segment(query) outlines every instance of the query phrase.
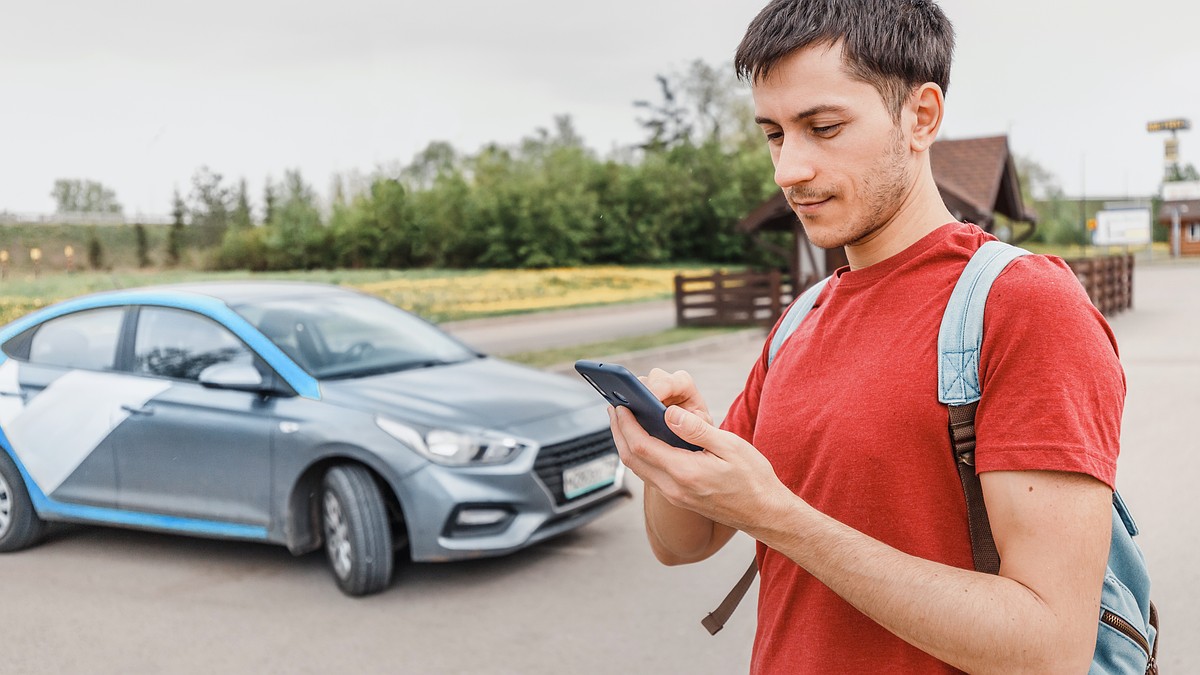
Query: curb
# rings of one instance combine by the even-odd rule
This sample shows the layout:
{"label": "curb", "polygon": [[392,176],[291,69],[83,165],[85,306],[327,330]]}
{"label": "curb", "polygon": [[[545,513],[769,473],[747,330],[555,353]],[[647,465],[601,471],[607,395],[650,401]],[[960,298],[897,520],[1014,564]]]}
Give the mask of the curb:
{"label": "curb", "polygon": [[[768,332],[762,328],[751,328],[730,333],[659,347],[597,357],[608,363],[619,363],[635,373],[647,370],[663,360],[701,353],[755,342],[762,344]],[[568,361],[544,367],[543,370],[553,373],[575,375],[574,362]]]}

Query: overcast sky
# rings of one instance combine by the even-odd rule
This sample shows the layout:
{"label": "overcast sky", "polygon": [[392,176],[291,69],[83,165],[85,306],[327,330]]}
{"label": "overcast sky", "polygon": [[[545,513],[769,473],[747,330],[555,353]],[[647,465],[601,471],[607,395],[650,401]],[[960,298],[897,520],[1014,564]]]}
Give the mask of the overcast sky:
{"label": "overcast sky", "polygon": [[[469,154],[486,142],[512,143],[568,113],[587,143],[602,153],[642,139],[632,101],[658,98],[654,75],[682,70],[694,58],[725,66],[746,26],[766,0],[535,0],[419,2],[415,0],[209,0],[205,3],[127,0],[0,0],[0,212],[51,212],[53,180],[66,177],[97,179],[115,190],[127,213],[166,214],[174,187],[187,194],[192,174],[203,164],[231,180],[246,177],[257,204],[263,179],[295,166],[324,195],[335,172],[371,172],[376,166],[405,162],[432,140],[445,140]],[[1156,192],[1162,172],[1162,136],[1145,132],[1149,120],[1183,116],[1200,122],[1200,6],[1191,0],[1146,0],[1136,3],[1072,0],[941,0],[957,30],[958,44],[942,139],[1008,133],[1013,152],[1031,157],[1054,172],[1069,195],[1140,196]],[[1182,159],[1200,165],[1200,129],[1180,134]]]}

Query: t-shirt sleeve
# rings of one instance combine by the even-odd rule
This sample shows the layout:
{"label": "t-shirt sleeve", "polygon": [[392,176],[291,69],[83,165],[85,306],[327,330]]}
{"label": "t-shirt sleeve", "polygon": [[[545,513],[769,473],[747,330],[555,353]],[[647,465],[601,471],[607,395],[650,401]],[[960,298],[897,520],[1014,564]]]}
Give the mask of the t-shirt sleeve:
{"label": "t-shirt sleeve", "polygon": [[1122,414],[1126,387],[1114,335],[1102,315],[1095,309],[1070,268],[1059,257],[1025,256],[1012,262],[992,286],[986,307],[980,369],[982,395],[976,417],[977,442],[976,465],[979,472],[1003,470],[1052,470],[1085,473],[1114,488]]}

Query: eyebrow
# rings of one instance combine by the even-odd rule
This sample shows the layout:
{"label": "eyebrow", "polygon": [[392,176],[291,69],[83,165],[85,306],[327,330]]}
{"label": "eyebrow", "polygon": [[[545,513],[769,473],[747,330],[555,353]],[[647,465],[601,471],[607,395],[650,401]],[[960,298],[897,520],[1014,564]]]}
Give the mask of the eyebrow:
{"label": "eyebrow", "polygon": [[[791,122],[800,122],[817,115],[825,113],[836,113],[843,114],[847,111],[844,106],[829,104],[820,104],[798,113],[791,117]],[[760,125],[765,124],[779,124],[770,118],[759,116],[755,116],[755,123]]]}

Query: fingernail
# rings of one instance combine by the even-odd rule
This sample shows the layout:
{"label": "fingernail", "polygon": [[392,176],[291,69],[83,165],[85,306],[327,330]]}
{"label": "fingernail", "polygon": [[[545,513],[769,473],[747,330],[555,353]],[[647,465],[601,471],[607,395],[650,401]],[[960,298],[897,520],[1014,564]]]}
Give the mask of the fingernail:
{"label": "fingernail", "polygon": [[667,408],[665,416],[668,422],[676,424],[680,424],[683,423],[685,414],[683,410],[677,406],[673,405]]}

